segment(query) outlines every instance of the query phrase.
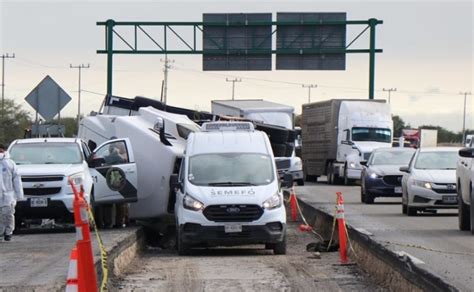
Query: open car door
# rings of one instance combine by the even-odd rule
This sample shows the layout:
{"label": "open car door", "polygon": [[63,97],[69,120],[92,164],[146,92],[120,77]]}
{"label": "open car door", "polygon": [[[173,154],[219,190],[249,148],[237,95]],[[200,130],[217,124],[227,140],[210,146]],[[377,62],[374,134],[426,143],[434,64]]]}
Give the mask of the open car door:
{"label": "open car door", "polygon": [[128,138],[121,138],[108,141],[98,146],[94,151],[88,161],[92,178],[94,183],[94,204],[137,202],[137,169],[131,144]]}

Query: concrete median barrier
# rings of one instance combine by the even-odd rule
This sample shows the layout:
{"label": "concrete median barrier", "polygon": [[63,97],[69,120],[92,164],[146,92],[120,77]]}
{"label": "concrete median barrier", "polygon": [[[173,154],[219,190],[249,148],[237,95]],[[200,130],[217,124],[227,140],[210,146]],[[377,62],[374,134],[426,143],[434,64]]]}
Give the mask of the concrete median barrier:
{"label": "concrete median barrier", "polygon": [[[437,276],[429,272],[422,267],[421,261],[403,252],[399,252],[389,249],[381,243],[373,239],[370,233],[362,229],[358,229],[352,225],[347,225],[349,237],[355,252],[350,254],[351,260],[355,261],[376,283],[393,291],[458,291],[458,289]],[[298,199],[301,209],[309,224],[313,226],[317,232],[326,238],[330,238],[334,219],[333,215],[314,207],[300,199]],[[337,241],[337,231],[335,235]]]}

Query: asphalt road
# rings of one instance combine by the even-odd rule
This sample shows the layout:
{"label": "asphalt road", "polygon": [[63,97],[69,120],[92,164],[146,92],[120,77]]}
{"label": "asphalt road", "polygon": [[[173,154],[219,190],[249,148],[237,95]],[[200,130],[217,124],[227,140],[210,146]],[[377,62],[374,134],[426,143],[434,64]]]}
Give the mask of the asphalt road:
{"label": "asphalt road", "polygon": [[113,290],[126,291],[293,291],[379,291],[379,287],[373,285],[361,272],[357,266],[339,266],[338,252],[322,253],[320,258],[315,258],[313,253],[306,251],[306,244],[316,241],[312,235],[296,230],[296,224],[290,224],[288,232],[288,253],[284,255],[273,255],[272,251],[264,250],[262,246],[247,246],[243,247],[203,249],[197,250],[190,256],[178,256],[174,250],[163,250],[150,248],[130,266],[127,274],[113,284]]}
{"label": "asphalt road", "polygon": [[[402,215],[401,198],[376,198],[374,205],[367,205],[360,202],[360,186],[331,186],[324,183],[318,183],[312,184],[308,183],[304,186],[296,188],[296,196],[317,208],[333,214],[336,198],[335,191],[342,191],[345,202],[345,215],[347,223],[356,228],[362,228],[372,233],[375,240],[386,243],[389,248],[395,251],[404,251],[424,262],[425,268],[432,272],[463,291],[472,291],[474,287],[474,236],[469,232],[461,232],[458,228],[457,210],[446,210],[440,211],[436,214],[423,214],[413,217]],[[407,245],[416,245],[412,247]]]}
{"label": "asphalt road", "polygon": [[[18,235],[14,235],[11,242],[0,241],[0,291],[59,291],[60,287],[64,285],[66,281],[69,263],[70,252],[76,241],[75,231],[63,230],[37,230],[33,234],[28,232]],[[101,234],[106,250],[108,251],[120,242],[132,234],[136,232],[136,226],[123,229],[102,230]],[[94,234],[91,234],[93,243],[93,249],[95,260],[100,259],[100,251]]]}

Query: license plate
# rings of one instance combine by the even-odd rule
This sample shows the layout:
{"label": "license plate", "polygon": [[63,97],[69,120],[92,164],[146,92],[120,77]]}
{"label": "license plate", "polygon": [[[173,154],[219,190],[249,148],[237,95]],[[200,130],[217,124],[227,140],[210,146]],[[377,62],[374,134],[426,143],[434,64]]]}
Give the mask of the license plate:
{"label": "license plate", "polygon": [[402,188],[400,187],[395,187],[394,190],[395,193],[400,194],[402,193]]}
{"label": "license plate", "polygon": [[33,207],[46,207],[48,206],[48,202],[47,198],[31,198],[30,201],[30,206]]}
{"label": "license plate", "polygon": [[443,203],[453,204],[458,202],[457,200],[457,196],[443,196],[442,199]]}
{"label": "license plate", "polygon": [[242,232],[242,225],[234,224],[230,225],[226,225],[224,226],[225,230],[225,233],[235,233]]}

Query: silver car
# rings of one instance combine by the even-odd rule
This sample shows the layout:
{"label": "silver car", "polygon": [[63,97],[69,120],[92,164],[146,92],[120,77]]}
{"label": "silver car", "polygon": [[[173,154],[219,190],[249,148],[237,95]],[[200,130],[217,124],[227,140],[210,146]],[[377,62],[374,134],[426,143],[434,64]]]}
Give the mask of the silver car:
{"label": "silver car", "polygon": [[402,212],[410,216],[416,215],[418,211],[426,211],[427,209],[458,208],[456,185],[456,167],[459,156],[458,153],[459,148],[453,147],[428,147],[418,149],[410,162],[408,166],[399,168],[404,174],[402,180]]}

